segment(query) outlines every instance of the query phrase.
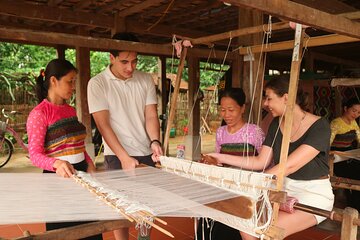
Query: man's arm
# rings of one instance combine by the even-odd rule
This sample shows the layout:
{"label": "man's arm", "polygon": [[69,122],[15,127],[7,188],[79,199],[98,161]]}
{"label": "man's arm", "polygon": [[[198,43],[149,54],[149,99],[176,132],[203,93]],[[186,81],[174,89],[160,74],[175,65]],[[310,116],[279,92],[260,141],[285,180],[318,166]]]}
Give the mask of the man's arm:
{"label": "man's arm", "polygon": [[137,160],[129,156],[128,154],[119,141],[117,137],[110,124],[109,110],[103,110],[101,111],[95,112],[92,114],[96,124],[100,132],[107,144],[110,148],[120,160],[123,169],[130,169],[135,168],[135,166],[139,164]]}
{"label": "man's arm", "polygon": [[[155,104],[149,104],[151,105],[146,105],[145,110],[145,124],[147,133],[151,141],[160,139],[160,125],[159,120],[157,114],[157,105]],[[158,161],[160,156],[163,155],[162,149],[160,143],[155,141],[156,142],[151,142],[150,146],[153,152],[153,154],[152,158],[154,161]]]}

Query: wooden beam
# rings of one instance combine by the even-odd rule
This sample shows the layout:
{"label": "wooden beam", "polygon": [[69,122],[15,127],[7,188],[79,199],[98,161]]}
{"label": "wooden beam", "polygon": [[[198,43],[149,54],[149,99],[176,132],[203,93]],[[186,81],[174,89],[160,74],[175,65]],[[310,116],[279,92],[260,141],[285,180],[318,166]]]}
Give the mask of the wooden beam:
{"label": "wooden beam", "polygon": [[119,16],[124,17],[143,11],[143,10],[160,4],[164,0],[144,0],[146,1],[142,1],[139,3],[135,4],[131,7],[126,8],[126,9],[119,12]]}
{"label": "wooden beam", "polygon": [[352,20],[356,19],[360,19],[360,11],[353,11],[355,12],[343,13],[338,15],[349,19],[354,19]]}
{"label": "wooden beam", "polygon": [[220,0],[231,4],[235,6],[242,7],[246,7],[254,9],[292,21],[299,23],[308,25],[316,28],[335,33],[357,38],[360,38],[360,23],[355,21],[350,20],[341,16],[331,14],[321,11],[299,4],[290,1],[284,0],[276,0],[271,1],[265,0],[259,0],[255,1],[251,0]]}
{"label": "wooden beam", "polygon": [[199,59],[195,57],[189,57],[187,62],[188,64],[188,99],[187,108],[189,111],[187,115],[188,121],[188,132],[185,138],[185,158],[197,161],[201,160],[201,147],[200,126],[201,122],[200,113],[200,101],[198,97],[200,93],[200,80]]}
{"label": "wooden beam", "polygon": [[[292,57],[290,77],[288,95],[288,99],[286,107],[284,127],[283,137],[282,139],[280,156],[279,169],[277,176],[277,190],[283,190],[284,179],[286,170],[286,166],[289,153],[289,146],[291,138],[291,133],[292,129],[294,108],[295,107],[298,87],[298,83],[301,65],[303,48],[304,29],[301,26],[301,24],[296,24],[296,27],[294,41],[294,47]],[[278,209],[279,205],[275,203],[274,206],[274,212],[273,217],[275,223],[278,216]]]}
{"label": "wooden beam", "polygon": [[[317,37],[313,37],[309,39],[306,43],[306,47],[311,47],[328,45],[337,44],[343,43],[356,42],[360,41],[360,39],[351,37],[334,34],[330,34],[332,35],[326,35]],[[294,41],[292,40],[288,40],[290,41],[286,41],[274,43],[270,43],[265,47],[261,45],[252,46],[250,47],[253,54],[254,53],[258,53],[262,51],[265,52],[271,52],[276,51],[289,50],[293,48]],[[248,53],[247,47],[243,47],[239,49],[239,54],[244,55]]]}
{"label": "wooden beam", "polygon": [[110,221],[105,221],[93,222],[79,225],[72,227],[65,228],[53,230],[42,233],[37,234],[18,238],[15,239],[19,240],[28,240],[63,239],[79,239],[95,235],[101,233],[110,231],[115,230],[120,228],[133,226],[133,224],[127,220],[108,220]]}
{"label": "wooden beam", "polygon": [[184,47],[181,53],[180,61],[177,72],[175,84],[174,89],[174,91],[171,98],[170,110],[165,133],[164,141],[163,145],[165,154],[168,150],[169,144],[170,130],[172,126],[171,126],[175,117],[175,113],[177,104],[177,100],[180,88],[180,86],[182,74],[184,67],[188,48]]}
{"label": "wooden beam", "polygon": [[[81,25],[91,27],[99,27],[111,30],[114,26],[116,19],[118,19],[117,15],[110,16],[83,12],[63,9],[60,12],[58,8],[43,6],[37,6],[30,4],[22,4],[7,0],[0,0],[0,14],[14,16],[29,19],[41,20],[47,22],[72,24],[74,26]],[[204,36],[206,33],[201,31],[191,30],[183,28],[176,28],[158,24],[149,31],[147,29],[153,24],[131,20],[128,20],[123,23],[126,25],[126,30],[130,32],[143,34],[146,33],[153,35],[169,37],[169,40],[173,34],[176,34],[194,37]],[[20,28],[24,28],[24,25],[19,24]],[[8,27],[8,24],[4,25]],[[44,30],[48,30],[45,27]]]}
{"label": "wooden beam", "polygon": [[[248,27],[227,32],[208,36],[192,39],[191,42],[193,44],[200,44],[213,42],[231,38],[233,38],[245,35],[257,33],[264,31],[268,26],[268,24],[263,25],[251,27]],[[272,30],[275,31],[280,29],[284,29],[289,28],[289,23],[285,22],[278,22],[280,23],[276,23],[272,24]]]}
{"label": "wooden beam", "polygon": [[16,22],[11,19],[6,19],[8,20],[2,19],[0,19],[0,26],[6,27],[9,28],[13,28],[24,29],[24,27],[29,30],[41,31],[56,32],[66,33],[71,34],[75,34],[77,30],[73,29],[74,30],[63,28],[64,27],[60,28],[59,26],[54,26],[48,27],[50,26],[45,26],[45,24],[42,26],[29,25],[25,25],[25,23],[20,22]]}
{"label": "wooden beam", "polygon": [[1,8],[0,14],[7,15],[14,15],[23,18],[40,20],[44,21],[61,22],[63,23],[83,25],[94,27],[100,27],[111,28],[113,25],[113,18],[105,15],[88,13],[63,9],[59,12],[59,8],[39,5],[28,4],[22,3],[18,3],[15,1],[4,0],[0,0],[0,4]]}
{"label": "wooden beam", "polygon": [[118,10],[124,8],[123,4],[129,2],[126,0],[116,0],[118,1],[114,1],[110,3],[106,3],[103,7],[99,8],[97,12],[96,10],[97,13],[104,12],[111,10]]}
{"label": "wooden beam", "polygon": [[26,30],[16,30],[12,29],[0,28],[0,39],[5,39],[20,40],[32,42],[41,44],[45,43],[50,44],[57,44],[60,42],[64,45],[70,46],[85,47],[92,49],[106,51],[113,49],[135,51],[141,53],[159,55],[171,55],[172,49],[170,45],[168,46],[156,44],[139,43],[109,39],[99,38],[95,38],[82,36],[69,34],[56,33],[42,32],[38,32]]}
{"label": "wooden beam", "polygon": [[64,1],[62,0],[49,0],[48,3],[49,6],[54,7],[58,5]]}
{"label": "wooden beam", "polygon": [[338,0],[315,1],[313,1],[315,0],[291,0],[294,2],[322,11],[333,14],[335,14],[347,12],[356,11],[357,9],[347,4],[342,1]]}
{"label": "wooden beam", "polygon": [[81,1],[80,1],[71,8],[74,10],[76,10],[81,9],[90,5],[92,1],[90,0],[83,0]]}
{"label": "wooden beam", "polygon": [[357,230],[358,228],[354,223],[355,220],[359,221],[358,218],[359,213],[358,212],[357,210],[349,207],[347,207],[346,209],[345,207],[343,218],[341,230],[341,240],[354,240],[358,239],[357,236]]}
{"label": "wooden beam", "polygon": [[[0,28],[0,41],[12,42],[12,41],[42,45],[51,45],[56,46],[60,42],[64,45],[68,46],[87,47],[92,50],[105,51],[109,51],[110,49],[135,51],[144,54],[156,56],[164,55],[165,56],[172,56],[172,45],[164,45],[145,43],[139,43],[109,39],[87,37],[76,35],[59,33],[39,32],[27,30]],[[207,58],[210,50],[200,49],[192,48],[194,49],[189,49],[189,56],[196,56],[200,58]],[[225,51],[216,51],[216,56],[212,59],[224,59]],[[227,59],[231,59],[230,54]]]}
{"label": "wooden beam", "polygon": [[349,66],[358,68],[359,66],[360,68],[360,62],[356,61],[348,60],[341,58],[335,57],[325,54],[317,52],[313,52],[311,53],[313,58],[314,59],[326,62]]}

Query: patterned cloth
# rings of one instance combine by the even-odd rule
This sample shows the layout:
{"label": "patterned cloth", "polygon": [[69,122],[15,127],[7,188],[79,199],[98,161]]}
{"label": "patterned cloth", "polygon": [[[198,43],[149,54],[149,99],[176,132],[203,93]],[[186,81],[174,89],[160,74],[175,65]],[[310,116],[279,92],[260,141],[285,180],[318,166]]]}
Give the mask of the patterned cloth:
{"label": "patterned cloth", "polygon": [[258,154],[257,150],[255,148],[252,144],[242,143],[225,143],[221,145],[221,148],[220,153],[233,155],[240,156],[254,156]]}
{"label": "patterned cloth", "polygon": [[261,128],[254,124],[250,124],[246,123],[244,126],[235,133],[231,134],[227,131],[227,126],[222,126],[217,129],[216,138],[216,152],[226,153],[236,155],[244,155],[247,151],[251,157],[256,151],[258,153],[260,150],[265,137],[263,132]]}
{"label": "patterned cloth", "polygon": [[333,120],[330,125],[331,131],[331,136],[330,140],[331,146],[331,150],[345,151],[350,150],[357,148],[358,144],[360,141],[360,130],[358,125],[356,121],[355,120],[348,124],[340,117]]}
{"label": "patterned cloth", "polygon": [[53,166],[54,161],[57,159],[67,160],[71,163],[77,163],[85,159],[89,163],[91,159],[86,152],[84,142],[86,135],[86,131],[84,125],[79,122],[77,118],[75,109],[67,104],[61,105],[56,105],[51,103],[45,99],[30,112],[27,122],[27,131],[29,138],[29,149],[30,159],[34,165],[45,170],[54,171]]}

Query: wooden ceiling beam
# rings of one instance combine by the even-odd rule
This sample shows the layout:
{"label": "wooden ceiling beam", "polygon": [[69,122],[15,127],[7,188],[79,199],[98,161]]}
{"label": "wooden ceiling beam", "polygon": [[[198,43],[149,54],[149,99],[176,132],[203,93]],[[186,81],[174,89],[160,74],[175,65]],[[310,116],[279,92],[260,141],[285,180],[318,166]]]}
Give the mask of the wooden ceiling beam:
{"label": "wooden ceiling beam", "polygon": [[148,8],[158,5],[165,0],[145,0],[147,1],[142,1],[142,2],[131,7],[124,9],[126,10],[119,11],[119,17],[125,17],[133,14],[136,13],[140,12]]}
{"label": "wooden ceiling beam", "polygon": [[[360,39],[336,34],[330,34],[332,35],[328,35],[317,37],[313,37],[309,39],[306,43],[306,47],[311,47],[328,45],[344,43],[352,42],[356,42],[360,41]],[[261,45],[251,46],[250,45],[251,51],[252,53],[269,52],[288,50],[293,49],[294,45],[294,40],[288,40],[290,41],[286,41],[274,43],[269,43],[266,47]],[[238,52],[242,55],[248,54],[248,50],[246,49],[249,47],[241,47]]]}
{"label": "wooden ceiling beam", "polygon": [[336,57],[321,53],[312,51],[311,54],[311,55],[314,59],[319,60],[325,62],[333,63],[341,65],[344,65],[352,67],[359,68],[360,67],[360,63],[359,62],[345,59]]}
{"label": "wooden ceiling beam", "polygon": [[334,14],[338,14],[346,12],[356,11],[357,9],[342,2],[338,0],[315,1],[313,0],[292,0],[292,2],[295,2],[299,4],[305,5],[312,8],[329,13]]}
{"label": "wooden ceiling beam", "polygon": [[258,10],[279,17],[284,18],[288,20],[307,25],[330,32],[352,37],[360,38],[360,23],[355,21],[350,20],[341,16],[331,14],[321,11],[299,4],[286,0],[275,0],[277,1],[259,0],[255,1],[251,0],[220,0],[236,6],[241,7],[245,7]]}
{"label": "wooden ceiling beam", "polygon": [[[245,35],[258,33],[263,31],[268,28],[268,24],[264,24],[264,25],[257,26],[244,28],[213,35],[193,39],[190,41],[194,44],[200,44],[214,42],[226,39],[228,39]],[[280,23],[276,23],[272,24],[272,30],[275,31],[281,29],[289,28],[289,23],[285,22],[278,22]]]}
{"label": "wooden ceiling beam", "polygon": [[[165,18],[164,21],[169,22],[175,23],[180,22],[178,23],[183,24],[189,21],[193,21],[195,19],[199,19],[201,14],[200,13],[205,11],[202,9],[208,9],[214,7],[214,8],[219,6],[219,3],[222,7],[222,3],[217,0],[211,0],[207,1],[203,2],[205,3],[197,4],[198,5],[193,4],[192,7],[185,8],[178,11]],[[221,14],[217,12],[216,14]],[[206,11],[209,12],[209,10]]]}
{"label": "wooden ceiling beam", "polygon": [[[56,8],[40,6],[36,6],[31,4],[20,4],[7,0],[0,0],[1,9],[0,14],[7,14],[5,15],[20,17],[26,19],[32,19],[51,22],[54,23],[59,22],[69,24],[87,26],[91,28],[99,27],[111,30],[114,26],[114,16],[97,15],[92,13],[86,13],[78,11],[76,12],[71,10],[63,9],[60,11]],[[171,37],[174,33],[191,37],[205,36],[205,32],[186,29],[184,28],[171,28],[164,25],[158,24],[147,33],[159,36]],[[126,22],[127,30],[131,32],[143,34],[153,24],[149,23],[143,23],[133,20],[127,20]]]}
{"label": "wooden ceiling beam", "polygon": [[[25,28],[30,30],[44,31],[55,32],[71,34],[75,34],[76,32],[75,30],[71,30],[69,29],[56,27],[42,26],[29,25]],[[8,21],[0,19],[0,26],[7,27],[22,29],[24,28],[24,23],[20,23],[11,21]],[[0,36],[2,35],[0,32]]]}
{"label": "wooden ceiling beam", "polygon": [[[146,18],[150,16],[159,15],[159,17],[161,16],[168,7],[168,4],[164,4],[154,8],[150,9],[146,11],[141,14],[142,18]],[[174,2],[169,10],[169,12],[171,12],[175,9],[177,9],[187,5],[193,3],[194,0],[183,0],[181,1],[174,1]]]}
{"label": "wooden ceiling beam", "polygon": [[128,2],[128,0],[119,0],[117,1],[113,1],[112,3],[108,3],[102,7],[98,9],[97,13],[105,12],[111,10],[119,10],[117,9],[121,10],[123,4]]}
{"label": "wooden ceiling beam", "polygon": [[80,1],[71,8],[74,10],[81,9],[88,6],[92,3],[92,0],[84,0]]}
{"label": "wooden ceiling beam", "polygon": [[[165,45],[144,43],[123,41],[103,38],[95,38],[70,34],[58,33],[42,32],[30,30],[16,29],[0,28],[0,39],[3,41],[12,42],[12,41],[42,45],[57,45],[60,43],[67,46],[74,47],[86,47],[93,50],[104,51],[108,51],[111,49],[134,51],[144,54],[158,56],[162,55],[171,56],[173,50],[170,44]],[[201,58],[207,58],[209,54],[210,50],[194,48],[188,50],[189,56],[195,56]],[[223,59],[225,55],[225,51],[216,51],[216,56],[212,59]],[[231,60],[232,56],[229,54],[227,59]]]}
{"label": "wooden ceiling beam", "polygon": [[49,0],[47,4],[49,5],[47,6],[55,7],[64,1],[62,0]]}
{"label": "wooden ceiling beam", "polygon": [[[6,14],[11,16],[15,16],[27,19],[32,19],[51,22],[54,23],[59,22],[68,24],[88,26],[89,28],[99,27],[111,30],[114,26],[114,16],[107,16],[103,15],[101,16],[91,13],[62,9],[61,12],[56,8],[32,5],[30,4],[20,4],[7,0],[0,0],[1,9],[0,14]],[[169,27],[165,25],[158,24],[147,33],[159,36],[171,37],[174,33],[181,35],[192,37],[198,37],[207,34],[204,32],[180,28]],[[143,34],[153,24],[140,22],[133,20],[127,20],[126,22],[127,30],[131,32]]]}
{"label": "wooden ceiling beam", "polygon": [[26,4],[17,3],[16,1],[0,0],[1,9],[0,14],[7,15],[16,16],[22,18],[32,19],[46,21],[67,23],[77,25],[75,24],[96,27],[102,27],[111,28],[113,24],[113,17],[103,15],[103,16],[90,13],[84,13],[82,12],[63,9],[60,12],[58,8],[38,5]]}
{"label": "wooden ceiling beam", "polygon": [[360,19],[360,11],[353,11],[355,12],[351,12],[339,14],[339,16],[340,16],[350,19]]}

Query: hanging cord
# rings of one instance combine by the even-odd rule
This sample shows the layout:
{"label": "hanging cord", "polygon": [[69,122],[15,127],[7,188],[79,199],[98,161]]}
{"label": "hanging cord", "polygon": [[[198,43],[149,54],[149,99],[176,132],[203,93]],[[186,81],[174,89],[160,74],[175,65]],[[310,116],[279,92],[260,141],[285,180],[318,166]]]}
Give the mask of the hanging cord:
{"label": "hanging cord", "polygon": [[[272,23],[271,16],[269,16],[268,25],[268,29],[264,31],[262,40],[261,49],[259,56],[259,60],[258,62],[256,75],[255,79],[254,86],[250,86],[251,96],[250,106],[248,119],[247,122],[251,122],[253,112],[255,97],[255,93],[257,89],[257,85],[259,81],[260,69],[262,63],[265,64],[266,58],[266,54],[264,54],[264,44],[267,48],[268,40],[271,36],[272,27]],[[252,67],[252,61],[254,57],[252,53],[252,51],[250,47],[248,47],[247,50],[250,57],[250,79],[252,79],[253,68]],[[260,112],[262,108],[262,104],[260,99],[258,111],[258,117],[256,123],[258,125],[259,125],[260,119]],[[250,161],[248,148],[247,146],[246,153],[246,157],[247,161]],[[248,147],[248,127],[246,130],[246,144]],[[263,85],[263,74],[261,74],[262,78],[261,83],[261,91],[262,93]],[[263,95],[261,94],[260,98]],[[252,85],[253,81],[251,81]]]}
{"label": "hanging cord", "polygon": [[156,22],[146,29],[146,31],[149,31],[159,23],[165,16],[168,12],[170,8],[174,2],[176,0],[172,0],[169,4],[165,11],[164,11],[162,15]]}
{"label": "hanging cord", "polygon": [[[210,106],[214,103],[215,103],[215,100],[218,94],[217,95],[218,89],[218,85],[220,81],[220,79],[219,77],[215,83],[215,87],[212,95],[209,102],[209,105],[206,111],[205,117],[204,118],[206,123],[206,120],[209,114],[210,110]],[[225,62],[231,45],[232,40],[231,33],[230,31],[230,36],[227,48],[225,53],[224,56],[222,63],[220,67],[220,71],[219,75],[221,75],[223,71]],[[196,148],[197,150],[200,144],[200,140],[199,138],[197,145],[196,144]]]}
{"label": "hanging cord", "polygon": [[[194,108],[195,108],[196,101],[197,101],[199,96],[200,90],[200,83],[199,85],[196,92],[194,99],[194,101],[191,108],[189,115],[189,119],[192,116]],[[214,46],[212,45],[210,49],[210,52],[208,56],[207,61],[205,65],[205,69],[204,69],[206,72],[207,65],[209,61],[209,60],[211,57],[211,55],[213,51]],[[200,138],[198,141],[195,149],[197,150],[198,147],[200,142]],[[188,122],[186,126],[188,128],[190,124],[190,122]],[[185,136],[184,135],[182,140],[184,141]],[[200,130],[200,134],[201,136],[201,132]]]}

